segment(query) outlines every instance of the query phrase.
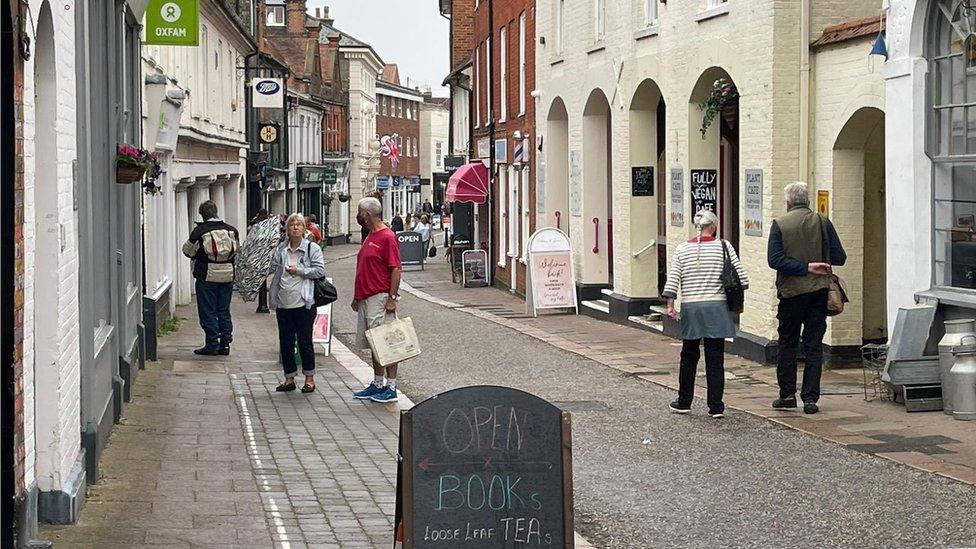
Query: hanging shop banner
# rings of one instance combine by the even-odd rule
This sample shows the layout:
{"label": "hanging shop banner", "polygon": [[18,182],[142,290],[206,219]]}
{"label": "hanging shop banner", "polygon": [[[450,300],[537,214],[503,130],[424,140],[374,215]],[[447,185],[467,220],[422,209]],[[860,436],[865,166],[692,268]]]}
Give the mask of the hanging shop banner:
{"label": "hanging shop banner", "polygon": [[817,195],[817,204],[818,212],[823,216],[829,218],[829,190],[818,190]]}
{"label": "hanging shop banner", "polygon": [[405,266],[419,266],[423,267],[427,254],[420,232],[408,231],[397,232],[396,237],[399,244],[399,248],[401,259],[401,263]]}
{"label": "hanging shop banner", "polygon": [[269,144],[277,143],[279,139],[280,133],[278,124],[273,122],[261,122],[259,126],[258,134],[262,143]]}
{"label": "hanging shop banner", "polygon": [[438,394],[401,413],[394,522],[394,545],[406,549],[568,548],[574,546],[573,511],[571,414],[536,396],[516,389],[498,386],[469,386]]}
{"label": "hanging shop banner", "polygon": [[536,317],[539,309],[573,309],[578,313],[576,288],[570,241],[566,234],[558,229],[549,227],[537,230],[530,238],[528,244],[528,280],[526,292],[526,309]]}
{"label": "hanging shop banner", "polygon": [[690,172],[691,176],[690,183],[692,206],[692,215],[702,210],[707,210],[717,214],[717,207],[718,181],[717,170],[711,169],[692,169]]}
{"label": "hanging shop banner", "polygon": [[488,285],[488,258],[487,251],[480,249],[476,250],[467,250],[462,253],[462,263],[463,267],[462,276],[462,283],[463,287],[479,287]]}
{"label": "hanging shop banner", "polygon": [[683,198],[684,194],[683,187],[683,169],[674,167],[671,171],[670,186],[670,225],[681,228],[684,224],[684,213]]}
{"label": "hanging shop banner", "polygon": [[255,108],[283,108],[283,99],[284,93],[282,79],[278,78],[255,78],[252,82],[252,106]]}
{"label": "hanging shop banner", "polygon": [[151,45],[182,46],[197,46],[199,42],[200,11],[199,0],[149,0],[145,14],[146,25],[145,32],[145,43]]}
{"label": "hanging shop banner", "polygon": [[753,236],[763,236],[763,171],[759,169],[745,169],[744,225],[744,231],[746,235]]}
{"label": "hanging shop banner", "polygon": [[649,197],[654,196],[654,172],[655,168],[652,166],[632,166],[632,197]]}
{"label": "hanging shop banner", "polygon": [[575,150],[570,152],[570,214],[574,217],[582,217],[582,183],[581,160],[581,151]]}

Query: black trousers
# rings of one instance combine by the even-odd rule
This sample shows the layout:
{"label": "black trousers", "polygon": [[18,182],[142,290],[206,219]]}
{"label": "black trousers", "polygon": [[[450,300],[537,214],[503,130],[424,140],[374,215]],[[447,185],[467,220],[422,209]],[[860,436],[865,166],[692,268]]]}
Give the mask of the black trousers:
{"label": "black trousers", "polygon": [[312,339],[313,325],[316,314],[316,308],[299,307],[291,309],[276,308],[276,316],[279,334],[279,344],[282,363],[286,379],[295,377],[297,370],[297,366],[295,358],[295,343],[297,338],[298,348],[302,363],[302,374],[307,375],[315,375],[315,360],[314,347]]}
{"label": "black trousers", "polygon": [[683,340],[680,358],[678,402],[683,407],[690,406],[693,400],[697,370],[697,366],[701,356],[700,344],[704,340],[705,360],[705,369],[707,388],[707,402],[710,413],[724,412],[723,396],[724,392],[724,352],[725,340],[720,338],[700,340]]}
{"label": "black trousers", "polygon": [[827,303],[828,290],[822,290],[780,300],[778,308],[778,352],[777,377],[781,398],[795,398],[797,386],[797,354],[802,330],[802,338],[805,359],[801,395],[802,401],[815,403],[819,400],[822,369],[822,341],[826,331]]}

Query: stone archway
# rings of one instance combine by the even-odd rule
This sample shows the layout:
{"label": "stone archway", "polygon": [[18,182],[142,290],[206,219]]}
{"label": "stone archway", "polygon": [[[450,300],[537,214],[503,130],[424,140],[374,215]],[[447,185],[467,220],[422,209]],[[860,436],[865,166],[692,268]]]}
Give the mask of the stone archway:
{"label": "stone archway", "polygon": [[662,93],[656,82],[648,78],[638,86],[631,101],[629,115],[629,148],[631,177],[635,177],[635,172],[642,172],[642,177],[652,177],[649,192],[645,189],[637,193],[631,192],[628,207],[629,234],[623,237],[628,239],[632,256],[626,262],[630,276],[629,298],[656,298],[663,289],[666,261],[666,224],[667,188],[665,184],[665,141],[664,137],[666,108]]}
{"label": "stone archway", "polygon": [[545,149],[546,159],[545,186],[545,216],[540,226],[549,226],[558,228],[569,234],[570,230],[569,203],[569,125],[567,109],[562,99],[557,96],[551,104],[547,118],[546,143]]}
{"label": "stone archway", "polygon": [[609,102],[603,91],[596,89],[591,92],[584,108],[582,128],[582,215],[581,226],[582,260],[581,280],[587,285],[613,288],[613,254],[612,193],[611,114]]}
{"label": "stone archway", "polygon": [[696,185],[701,184],[702,201],[710,208],[715,207],[720,223],[719,232],[722,238],[729,240],[738,250],[739,236],[739,104],[738,100],[731,102],[712,122],[703,135],[700,131],[704,112],[698,107],[712,92],[714,84],[721,79],[736,85],[726,70],[720,67],[710,67],[700,75],[689,98],[689,187],[691,191],[691,217],[696,213],[695,200]]}
{"label": "stone archway", "polygon": [[[863,107],[853,113],[840,131],[833,146],[832,170],[833,209],[831,216],[841,239],[849,249],[863,248],[863,253],[849,253],[844,271],[851,274],[846,277],[851,301],[846,314],[832,319],[831,330],[838,334],[837,343],[859,345],[866,342],[883,342],[887,337],[886,286],[886,233],[884,112],[875,107]],[[845,339],[841,334],[850,334]]]}

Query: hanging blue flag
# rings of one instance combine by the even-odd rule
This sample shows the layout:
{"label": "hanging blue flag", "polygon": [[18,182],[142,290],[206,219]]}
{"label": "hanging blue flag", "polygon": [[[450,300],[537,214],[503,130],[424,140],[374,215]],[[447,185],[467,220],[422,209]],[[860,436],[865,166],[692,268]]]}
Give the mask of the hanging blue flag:
{"label": "hanging blue flag", "polygon": [[879,55],[883,56],[887,61],[888,57],[888,53],[887,51],[883,32],[879,32],[877,37],[869,54],[870,55]]}

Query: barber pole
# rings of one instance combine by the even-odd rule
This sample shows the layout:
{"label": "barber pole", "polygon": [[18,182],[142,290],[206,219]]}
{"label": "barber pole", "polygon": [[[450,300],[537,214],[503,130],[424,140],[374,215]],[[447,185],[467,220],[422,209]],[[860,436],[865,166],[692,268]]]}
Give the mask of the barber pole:
{"label": "barber pole", "polygon": [[523,156],[525,149],[525,141],[523,140],[518,142],[515,146],[514,157],[513,162],[518,163],[523,162]]}

